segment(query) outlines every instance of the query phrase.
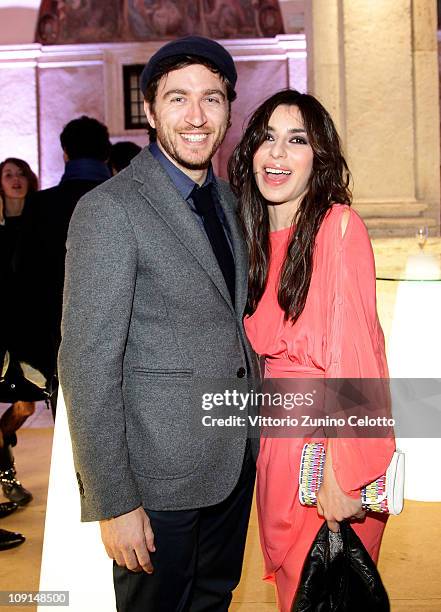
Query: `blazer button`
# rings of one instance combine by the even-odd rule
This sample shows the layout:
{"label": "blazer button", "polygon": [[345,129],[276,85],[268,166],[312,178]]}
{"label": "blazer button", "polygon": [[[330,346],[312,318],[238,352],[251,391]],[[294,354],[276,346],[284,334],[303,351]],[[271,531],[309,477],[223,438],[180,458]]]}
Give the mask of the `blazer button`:
{"label": "blazer button", "polygon": [[246,373],[246,371],[244,367],[240,367],[237,371],[237,376],[238,378],[242,378],[245,377]]}

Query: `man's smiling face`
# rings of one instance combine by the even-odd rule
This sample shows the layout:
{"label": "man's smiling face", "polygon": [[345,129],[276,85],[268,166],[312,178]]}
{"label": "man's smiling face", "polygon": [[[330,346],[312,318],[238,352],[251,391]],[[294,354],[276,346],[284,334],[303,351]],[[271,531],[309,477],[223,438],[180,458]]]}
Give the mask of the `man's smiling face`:
{"label": "man's smiling face", "polygon": [[199,171],[207,168],[211,159],[223,141],[229,122],[230,110],[225,83],[219,74],[200,64],[194,64],[169,72],[160,79],[154,105],[145,104],[145,112],[150,125],[156,129],[158,146],[168,158],[189,175],[194,171]]}

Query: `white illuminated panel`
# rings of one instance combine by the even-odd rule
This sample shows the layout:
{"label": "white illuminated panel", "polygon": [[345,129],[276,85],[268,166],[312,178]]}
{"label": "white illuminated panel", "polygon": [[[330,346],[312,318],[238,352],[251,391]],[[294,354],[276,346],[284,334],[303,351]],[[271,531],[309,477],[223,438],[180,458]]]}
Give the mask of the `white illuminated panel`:
{"label": "white illuminated panel", "polygon": [[[79,496],[74,467],[64,399],[60,391],[55,424],[47,504],[40,582],[40,590],[69,591],[69,612],[111,612],[116,610],[112,574],[112,562],[107,556],[101,541],[98,523],[81,523]],[[38,612],[47,612],[47,606],[38,606]]]}
{"label": "white illuminated panel", "polygon": [[[398,286],[394,315],[389,343],[388,360],[391,378],[441,378],[441,323],[440,319],[441,307],[441,282],[431,281],[425,282],[401,281]],[[402,438],[397,440],[397,445],[406,455],[405,498],[421,501],[441,501],[441,476],[439,454],[441,443],[439,438],[422,439],[414,438]],[[415,407],[416,419],[419,407],[417,401]]]}

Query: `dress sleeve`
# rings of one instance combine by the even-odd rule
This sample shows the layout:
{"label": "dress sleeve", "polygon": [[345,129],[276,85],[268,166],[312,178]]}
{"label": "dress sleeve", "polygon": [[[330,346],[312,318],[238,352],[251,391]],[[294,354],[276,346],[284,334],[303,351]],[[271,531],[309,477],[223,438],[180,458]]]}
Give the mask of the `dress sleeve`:
{"label": "dress sleeve", "polygon": [[[346,206],[337,206],[326,239],[325,253],[328,264],[326,273],[329,283],[325,302],[327,326],[326,335],[325,377],[337,379],[358,378],[387,379],[388,375],[384,338],[376,310],[376,288],[374,256],[366,227],[356,212],[350,209],[349,221],[343,237],[341,223]],[[361,488],[384,474],[390,462],[395,447],[394,438],[342,438],[329,438],[332,450],[334,471],[340,486],[347,494],[357,496]]]}

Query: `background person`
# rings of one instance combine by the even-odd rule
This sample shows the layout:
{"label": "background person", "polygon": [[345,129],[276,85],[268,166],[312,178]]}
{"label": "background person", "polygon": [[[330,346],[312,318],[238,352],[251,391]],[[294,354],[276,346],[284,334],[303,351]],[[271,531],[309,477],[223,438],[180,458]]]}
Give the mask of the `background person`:
{"label": "background person", "polygon": [[[350,208],[349,173],[331,117],[314,97],[290,90],[277,93],[264,102],[251,117],[242,140],[235,150],[229,168],[232,188],[240,199],[239,208],[250,258],[249,291],[245,328],[255,351],[265,357],[265,378],[383,378],[388,376],[383,335],[376,310],[374,257],[366,228],[359,216]],[[363,515],[359,489],[385,473],[395,449],[391,439],[328,440],[323,483],[319,491],[317,510],[300,505],[298,497],[299,465],[305,439],[262,437],[257,469],[257,501],[262,549],[265,562],[265,578],[276,583],[280,610],[290,612],[305,557],[325,516],[332,531],[338,531],[338,521],[355,517],[361,520],[352,525],[376,562],[386,519],[383,515]]]}
{"label": "background person", "polygon": [[133,142],[129,141],[121,141],[111,145],[111,148],[109,160],[109,166],[113,176],[128,166],[130,162],[142,149],[140,146]]}
{"label": "background person", "polygon": [[28,364],[23,363],[22,356],[27,350],[25,345],[32,340],[22,335],[23,317],[28,317],[35,303],[35,294],[30,292],[26,294],[26,302],[21,318],[18,314],[21,297],[20,288],[13,270],[13,259],[19,237],[29,205],[28,197],[38,189],[38,180],[27,162],[21,159],[9,157],[0,164],[0,284],[2,291],[0,306],[0,402],[11,404],[0,418],[0,480],[4,496],[21,506],[32,500],[32,494],[17,480],[12,448],[17,442],[16,432],[35,410],[35,401],[43,398],[42,390],[30,382],[41,375]]}
{"label": "background person", "polygon": [[[71,217],[79,198],[111,177],[107,164],[111,147],[107,127],[96,119],[85,115],[68,122],[59,136],[66,169],[58,185],[35,193],[30,202],[29,211],[25,218],[15,257],[15,271],[21,295],[19,305],[22,320],[27,322],[22,333],[33,338],[32,346],[28,342],[28,349],[37,368],[44,375],[46,387],[50,394],[54,416],[57,397],[57,372],[56,361],[61,338],[60,334],[67,233]],[[27,298],[30,294],[36,297],[31,309],[27,309]]]}

